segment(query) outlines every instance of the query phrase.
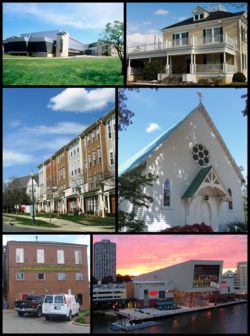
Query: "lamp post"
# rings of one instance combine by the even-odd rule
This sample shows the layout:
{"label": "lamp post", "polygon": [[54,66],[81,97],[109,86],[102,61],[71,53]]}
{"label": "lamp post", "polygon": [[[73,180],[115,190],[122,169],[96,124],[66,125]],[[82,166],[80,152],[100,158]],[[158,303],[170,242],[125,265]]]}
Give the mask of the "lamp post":
{"label": "lamp post", "polygon": [[32,179],[32,205],[33,209],[32,216],[32,225],[35,225],[35,221],[34,210],[34,200],[33,185],[34,174],[33,170],[32,170],[30,175]]}

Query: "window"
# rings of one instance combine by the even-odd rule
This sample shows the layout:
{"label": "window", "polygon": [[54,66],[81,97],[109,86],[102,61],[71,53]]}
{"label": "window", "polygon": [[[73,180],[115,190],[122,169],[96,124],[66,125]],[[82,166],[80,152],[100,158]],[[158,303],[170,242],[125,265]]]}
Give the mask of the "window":
{"label": "window", "polygon": [[16,263],[23,263],[24,261],[24,249],[22,248],[17,248],[16,251]]}
{"label": "window", "polygon": [[100,138],[100,131],[99,124],[96,129],[97,135],[97,140],[101,139]]}
{"label": "window", "polygon": [[[231,210],[232,212],[233,208],[233,202],[228,202],[228,210]],[[232,192],[231,188],[228,188],[228,192],[232,199]]]}
{"label": "window", "polygon": [[74,192],[74,182],[72,182],[72,192]]}
{"label": "window", "polygon": [[195,144],[192,148],[192,157],[195,163],[201,167],[203,167],[207,166],[210,161],[210,155],[208,150],[204,145],[200,144]]}
{"label": "window", "polygon": [[90,177],[90,187],[92,190],[93,186],[93,179],[91,175]]}
{"label": "window", "polygon": [[205,29],[203,31],[203,42],[204,44],[209,43],[219,42],[223,42],[223,28],[221,27],[217,27],[213,28]]}
{"label": "window", "polygon": [[101,164],[101,150],[102,149],[98,148],[98,163]]}
{"label": "window", "polygon": [[116,130],[116,121],[115,116],[112,117],[113,125],[113,132],[117,131]]}
{"label": "window", "polygon": [[37,249],[37,263],[44,263],[44,249]]}
{"label": "window", "polygon": [[110,154],[110,165],[113,165],[114,161],[113,163],[113,151],[111,151]]}
{"label": "window", "polygon": [[90,146],[90,137],[89,133],[87,137],[88,139],[88,146]]}
{"label": "window", "polygon": [[60,264],[64,264],[64,250],[57,250],[57,263]]}
{"label": "window", "polygon": [[200,14],[200,19],[203,19],[204,18],[204,14],[202,14],[204,13]]}
{"label": "window", "polygon": [[85,168],[87,174],[88,167],[87,166],[87,162],[85,162]]}
{"label": "window", "polygon": [[163,205],[166,207],[170,207],[170,180],[168,178],[165,180],[164,187],[164,194]]}
{"label": "window", "polygon": [[63,39],[60,39],[60,51],[62,54],[63,50]]}
{"label": "window", "polygon": [[111,130],[110,119],[107,123],[108,125],[108,139],[111,139]]}
{"label": "window", "polygon": [[38,273],[38,280],[45,280],[45,273]]}
{"label": "window", "polygon": [[82,184],[80,179],[79,182],[79,186]]}
{"label": "window", "polygon": [[195,20],[198,20],[199,16],[197,15],[195,15]]}
{"label": "window", "polygon": [[187,45],[188,43],[188,32],[181,32],[183,33],[179,33],[173,34],[173,46]]}
{"label": "window", "polygon": [[104,180],[103,179],[102,173],[99,174],[100,181]]}
{"label": "window", "polygon": [[16,280],[24,280],[24,273],[20,272],[16,273]]}
{"label": "window", "polygon": [[245,42],[245,27],[241,26],[241,38],[242,42]]}
{"label": "window", "polygon": [[75,264],[82,264],[81,251],[75,251]]}
{"label": "window", "polygon": [[66,184],[64,184],[64,189],[66,189]]}
{"label": "window", "polygon": [[242,53],[242,69],[245,70],[246,70],[246,54]]}
{"label": "window", "polygon": [[96,142],[95,141],[94,134],[94,130],[92,130],[92,143]]}
{"label": "window", "polygon": [[71,172],[73,176],[73,162],[71,165]]}
{"label": "window", "polygon": [[220,267],[220,265],[194,265],[193,285],[193,288],[206,287],[210,287],[210,283],[211,281],[216,282],[218,283],[219,279]]}
{"label": "window", "polygon": [[97,187],[97,175],[94,176],[95,182],[95,187]]}
{"label": "window", "polygon": [[82,273],[76,273],[76,280],[83,280],[83,276]]}
{"label": "window", "polygon": [[94,150],[93,155],[93,161],[95,167],[96,165],[96,152]]}
{"label": "window", "polygon": [[86,152],[86,137],[84,137],[84,149]]}
{"label": "window", "polygon": [[88,154],[89,160],[89,168],[91,168],[91,153]]}
{"label": "window", "polygon": [[58,280],[65,280],[65,273],[58,273]]}
{"label": "window", "polygon": [[77,174],[77,170],[76,167],[77,169],[76,164],[76,160],[75,162],[75,174]]}
{"label": "window", "polygon": [[63,178],[65,178],[65,168],[63,166]]}
{"label": "window", "polygon": [[93,197],[95,198],[89,198],[88,200],[89,210],[93,210],[96,211],[97,209],[97,197]]}

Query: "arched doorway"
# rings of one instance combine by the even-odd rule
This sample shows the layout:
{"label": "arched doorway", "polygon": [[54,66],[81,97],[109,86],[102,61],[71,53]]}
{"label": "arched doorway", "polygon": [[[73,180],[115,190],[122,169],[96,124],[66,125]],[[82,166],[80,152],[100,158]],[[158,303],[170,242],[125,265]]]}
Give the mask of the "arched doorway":
{"label": "arched doorway", "polygon": [[196,206],[196,215],[195,217],[196,223],[200,224],[203,222],[207,225],[211,226],[211,211],[209,203],[205,199],[203,196],[198,202]]}

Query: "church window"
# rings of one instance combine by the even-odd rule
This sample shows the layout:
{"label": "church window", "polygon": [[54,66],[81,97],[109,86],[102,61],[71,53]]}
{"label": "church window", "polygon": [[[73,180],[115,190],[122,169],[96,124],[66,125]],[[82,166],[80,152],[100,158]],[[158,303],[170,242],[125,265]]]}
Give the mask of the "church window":
{"label": "church window", "polygon": [[164,206],[168,206],[169,208],[170,204],[170,183],[169,179],[166,179],[164,185]]}
{"label": "church window", "polygon": [[192,157],[195,163],[202,167],[207,166],[210,161],[210,155],[208,150],[204,145],[200,144],[195,144],[192,149]]}
{"label": "church window", "polygon": [[[228,202],[228,208],[229,210],[233,210],[233,202]],[[228,188],[228,192],[230,195],[232,199],[232,193],[231,188]]]}

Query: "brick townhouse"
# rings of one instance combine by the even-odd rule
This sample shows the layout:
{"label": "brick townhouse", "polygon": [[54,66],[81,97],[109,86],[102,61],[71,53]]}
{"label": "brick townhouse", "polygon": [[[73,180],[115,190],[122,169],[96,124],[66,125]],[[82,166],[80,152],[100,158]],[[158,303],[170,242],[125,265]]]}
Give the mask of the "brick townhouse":
{"label": "brick townhouse", "polygon": [[[78,208],[80,212],[94,210],[95,215],[104,217],[105,213],[116,212],[115,207],[116,202],[115,189],[115,153],[116,127],[115,108],[108,113],[96,121],[66,145],[56,152],[50,159],[46,160],[43,164],[46,168],[46,186],[52,185],[57,186],[57,190],[52,190],[52,198],[51,202],[52,210],[57,210],[63,213]],[[44,196],[40,193],[38,211],[43,209],[49,213],[49,191],[48,189],[46,201]],[[39,178],[43,176],[40,172],[42,164],[38,166],[39,170]],[[55,166],[55,170],[51,168]]]}
{"label": "brick townhouse", "polygon": [[80,306],[87,309],[89,305],[88,266],[87,261],[87,245],[76,244],[56,242],[37,241],[33,242],[29,241],[24,242],[18,241],[8,241],[3,256],[3,297],[3,301],[8,301],[8,309],[13,309],[14,300],[23,300],[29,295],[69,293],[71,290],[71,294],[75,295],[80,301]]}

